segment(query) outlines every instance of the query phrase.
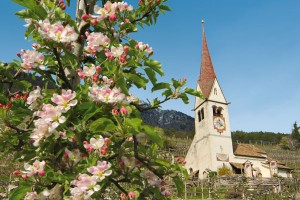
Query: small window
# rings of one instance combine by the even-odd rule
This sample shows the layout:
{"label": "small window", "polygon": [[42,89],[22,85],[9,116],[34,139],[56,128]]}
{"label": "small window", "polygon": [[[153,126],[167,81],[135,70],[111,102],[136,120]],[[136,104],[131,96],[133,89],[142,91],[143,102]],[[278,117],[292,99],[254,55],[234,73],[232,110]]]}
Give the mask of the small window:
{"label": "small window", "polygon": [[217,95],[217,88],[214,88],[214,95]]}
{"label": "small window", "polygon": [[202,110],[199,110],[197,114],[198,114],[198,120],[199,122],[203,120],[204,118],[204,108],[200,109]]}

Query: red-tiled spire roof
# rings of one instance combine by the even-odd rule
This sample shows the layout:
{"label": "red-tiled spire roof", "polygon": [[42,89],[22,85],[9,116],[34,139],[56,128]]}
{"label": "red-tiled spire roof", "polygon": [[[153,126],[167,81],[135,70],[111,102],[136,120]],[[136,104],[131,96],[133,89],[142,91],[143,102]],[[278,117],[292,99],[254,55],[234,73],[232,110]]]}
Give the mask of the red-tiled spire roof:
{"label": "red-tiled spire roof", "polygon": [[209,52],[205,34],[204,26],[204,22],[202,19],[202,52],[201,65],[200,74],[198,82],[199,85],[205,98],[208,98],[212,88],[216,75],[214,69]]}

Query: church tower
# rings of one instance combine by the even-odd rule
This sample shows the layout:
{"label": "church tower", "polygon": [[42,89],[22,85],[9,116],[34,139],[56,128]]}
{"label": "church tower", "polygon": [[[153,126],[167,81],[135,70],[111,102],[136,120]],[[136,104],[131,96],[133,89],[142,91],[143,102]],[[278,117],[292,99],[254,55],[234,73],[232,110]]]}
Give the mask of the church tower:
{"label": "church tower", "polygon": [[204,21],[202,21],[202,50],[200,74],[196,87],[197,91],[202,92],[204,99],[196,97],[194,110],[195,114],[195,135],[185,159],[186,163],[186,168],[191,171],[199,170],[199,176],[203,177],[203,172],[207,169],[214,171],[223,166],[224,164],[231,168],[229,162],[234,159],[230,126],[228,111],[228,104],[217,79],[216,75],[209,52],[204,27]]}

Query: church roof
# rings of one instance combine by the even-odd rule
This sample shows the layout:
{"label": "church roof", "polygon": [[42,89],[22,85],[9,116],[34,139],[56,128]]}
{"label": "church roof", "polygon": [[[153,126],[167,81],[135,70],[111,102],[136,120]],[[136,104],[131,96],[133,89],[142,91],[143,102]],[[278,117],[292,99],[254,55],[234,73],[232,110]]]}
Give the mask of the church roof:
{"label": "church roof", "polygon": [[258,148],[253,145],[247,144],[237,144],[233,146],[233,150],[235,155],[242,156],[256,157],[261,158],[266,158],[266,152]]}
{"label": "church roof", "polygon": [[200,74],[199,78],[198,83],[205,98],[208,98],[210,93],[213,86],[214,81],[216,77],[216,76],[212,62],[209,51],[204,28],[204,21],[202,21],[203,30],[202,31],[202,48],[201,65]]}

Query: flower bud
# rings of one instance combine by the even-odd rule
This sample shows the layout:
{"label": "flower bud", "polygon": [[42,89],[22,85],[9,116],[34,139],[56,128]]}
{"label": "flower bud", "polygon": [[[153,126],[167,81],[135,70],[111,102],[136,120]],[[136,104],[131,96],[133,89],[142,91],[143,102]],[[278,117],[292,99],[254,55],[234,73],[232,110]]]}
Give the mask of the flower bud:
{"label": "flower bud", "polygon": [[127,108],[123,107],[120,108],[120,113],[123,115],[129,114],[127,113],[129,112]]}
{"label": "flower bud", "polygon": [[86,21],[91,17],[89,15],[84,13],[81,18],[82,20]]}
{"label": "flower bud", "polygon": [[17,176],[18,174],[19,176],[20,172],[21,171],[17,170],[13,172],[13,175]]}
{"label": "flower bud", "polygon": [[112,110],[112,114],[116,116],[119,114],[117,109],[115,108],[113,109]]}
{"label": "flower bud", "polygon": [[129,52],[129,47],[128,46],[124,46],[123,48],[125,53],[126,51],[126,53]]}
{"label": "flower bud", "polygon": [[132,199],[136,197],[136,196],[135,192],[129,192],[128,195],[129,199]]}
{"label": "flower bud", "polygon": [[104,141],[106,145],[109,145],[110,143],[111,142],[109,138],[104,138]]}
{"label": "flower bud", "polygon": [[98,23],[97,19],[92,19],[90,22],[91,25],[94,26]]}
{"label": "flower bud", "polygon": [[23,174],[22,177],[24,179],[28,179],[28,175],[27,174]]}
{"label": "flower bud", "polygon": [[18,57],[21,57],[21,53],[19,51],[17,54]]}
{"label": "flower bud", "polygon": [[8,110],[8,108],[9,110],[12,105],[11,103],[10,103],[8,104],[7,104],[5,108]]}
{"label": "flower bud", "polygon": [[96,70],[99,74],[102,70],[101,66],[96,66]]}
{"label": "flower bud", "polygon": [[45,169],[44,171],[43,169],[39,171],[38,174],[40,176],[44,176],[45,174]]}
{"label": "flower bud", "polygon": [[117,14],[113,13],[114,14],[110,14],[109,19],[111,22],[116,21],[117,17]]}

